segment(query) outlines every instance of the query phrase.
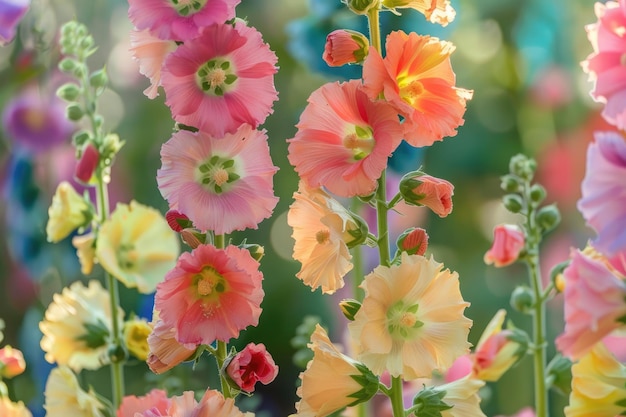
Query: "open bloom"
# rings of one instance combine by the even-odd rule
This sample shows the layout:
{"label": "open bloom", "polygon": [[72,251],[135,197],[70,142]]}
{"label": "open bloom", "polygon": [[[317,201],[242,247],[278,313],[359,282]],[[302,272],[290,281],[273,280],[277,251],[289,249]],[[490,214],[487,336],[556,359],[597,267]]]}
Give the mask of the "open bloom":
{"label": "open bloom", "polygon": [[170,107],[173,117],[177,122],[195,127],[219,139],[227,133],[233,133],[243,124],[249,124],[256,128],[272,111],[272,106],[277,97],[273,77],[277,70],[276,65],[277,57],[263,41],[260,33],[255,29],[247,26],[240,21],[234,24],[220,24],[212,25],[204,29],[199,37],[184,43],[166,57],[161,74],[161,82],[166,94],[166,104]]}
{"label": "open bloom", "polygon": [[105,270],[130,288],[136,287],[140,293],[152,293],[167,271],[175,265],[180,249],[177,235],[172,231],[163,216],[156,210],[133,201],[128,205],[119,203],[109,219],[102,224],[96,244],[96,257]]}
{"label": "open bloom", "polygon": [[454,187],[449,181],[428,175],[418,171],[407,174],[403,177],[400,183],[400,191],[405,202],[410,205],[426,206],[441,218],[446,217],[453,210],[452,198]]}
{"label": "open bloom", "polygon": [[0,397],[0,415],[4,417],[32,417],[32,414],[22,401],[15,403],[11,401],[8,397]]}
{"label": "open bloom", "polygon": [[3,46],[12,41],[15,36],[17,27],[19,23],[28,10],[31,0],[0,0],[0,47]]}
{"label": "open bloom", "polygon": [[438,23],[445,27],[449,23],[454,20],[456,13],[450,4],[450,0],[382,0],[382,5],[390,9],[403,8],[411,8],[425,15],[426,18],[432,23]]}
{"label": "open bloom", "polygon": [[[91,280],[86,288],[81,281],[76,281],[68,287],[64,288],[61,294],[55,294],[45,313],[44,320],[40,322],[39,327],[43,334],[41,341],[41,347],[45,354],[45,359],[49,362],[68,366],[77,372],[83,369],[97,369],[109,362],[108,350],[110,337],[112,333],[111,314],[111,306],[109,294],[97,281]],[[118,309],[118,319],[122,320],[124,314],[122,310]]]}
{"label": "open bloom", "polygon": [[129,0],[129,9],[128,14],[131,21],[139,30],[147,29],[162,39],[177,41],[187,41],[197,36],[203,27],[216,23],[223,23],[235,17],[235,7],[241,0],[181,0],[177,1],[165,0]]}
{"label": "open bloom", "polygon": [[603,344],[599,343],[588,353],[572,366],[572,391],[570,395],[570,404],[564,409],[565,417],[586,417],[590,416],[609,417],[623,415],[626,410],[626,367],[617,360],[606,348]]}
{"label": "open bloom", "polygon": [[301,114],[297,132],[294,138],[289,139],[289,160],[302,179],[311,187],[325,187],[331,192],[344,197],[363,196],[372,193],[375,189],[382,172],[387,167],[387,159],[399,144],[402,138],[402,131],[396,111],[383,101],[373,103],[362,90],[361,81],[353,80],[345,83],[328,83],[313,92],[308,99],[309,104]]}
{"label": "open bloom", "polygon": [[405,119],[403,124],[405,141],[416,147],[427,146],[448,136],[455,136],[457,127],[464,123],[463,117],[467,100],[471,99],[473,92],[455,87],[455,75],[451,68],[450,57],[455,48],[451,43],[428,36],[421,36],[414,33],[407,34],[401,31],[395,31],[388,35],[386,43],[387,54],[383,60],[377,51],[371,50],[364,63],[363,74],[365,88],[371,98],[376,99],[381,93]]}
{"label": "open bloom", "polygon": [[249,343],[246,347],[235,355],[228,363],[225,370],[227,375],[237,388],[247,392],[254,392],[255,385],[258,381],[265,385],[272,382],[278,374],[278,369],[272,357],[263,344],[259,344]]}
{"label": "open bloom", "polygon": [[164,281],[158,285],[155,301],[155,309],[159,310],[161,318],[166,325],[177,330],[176,337],[180,343],[211,344],[216,340],[225,341],[238,336],[239,331],[251,325],[256,327],[261,311],[260,304],[264,295],[262,284],[263,274],[258,270],[259,264],[252,257],[248,251],[231,245],[222,250],[208,244],[199,246],[192,251],[181,255],[175,268],[168,272]]}
{"label": "open bloom", "polygon": [[74,189],[68,182],[63,181],[58,185],[52,200],[52,203],[48,210],[48,221],[46,227],[47,240],[55,243],[63,239],[79,227],[86,226],[91,220],[91,209],[89,205]]}
{"label": "open bloom", "polygon": [[278,201],[273,192],[273,176],[277,169],[272,163],[266,133],[256,130],[249,125],[244,125],[233,135],[228,134],[223,138],[217,138],[201,132],[194,133],[183,130],[175,133],[170,140],[163,145],[161,151],[162,166],[157,172],[157,181],[160,192],[169,203],[171,209],[184,214],[192,221],[194,226],[202,230],[211,230],[218,234],[224,234],[248,228],[256,229],[262,220],[269,217]]}
{"label": "open bloom", "polygon": [[162,320],[157,320],[153,325],[153,329],[147,339],[149,350],[149,354],[147,358],[147,363],[150,369],[156,374],[160,374],[189,359],[195,353],[197,346],[195,343],[182,344],[176,340],[176,336],[177,332],[176,328],[167,326]]}
{"label": "open bloom", "polygon": [[135,413],[142,413],[147,410],[151,410],[160,413],[159,415],[166,416],[170,405],[170,401],[165,390],[157,389],[153,389],[145,395],[138,397],[134,395],[129,395],[124,397],[117,411],[117,417],[135,417]]}
{"label": "open bloom", "polygon": [[92,387],[88,392],[83,390],[79,384],[75,374],[68,367],[60,366],[51,371],[47,380],[44,394],[45,400],[44,406],[47,417],[106,417],[104,404],[100,403],[95,392]]}
{"label": "open bloom", "polygon": [[195,396],[193,391],[185,391],[182,395],[171,398],[171,404],[167,412],[166,416],[178,417],[197,416],[226,417],[254,417],[254,413],[244,413],[239,410],[232,398],[225,399],[219,391],[209,389],[205,393],[200,402],[195,400]]}
{"label": "open bloom", "polygon": [[462,314],[469,304],[462,299],[459,287],[458,274],[442,269],[444,265],[422,256],[402,253],[401,263],[397,265],[376,267],[365,279],[362,286],[366,294],[360,309],[348,327],[357,351],[357,357],[379,376],[386,370],[394,377],[401,376],[406,380],[430,376],[434,370],[443,370],[451,366],[457,357],[469,352],[468,333],[472,322]]}
{"label": "open bloom", "polygon": [[150,80],[150,86],[143,91],[148,98],[153,99],[158,95],[158,88],[161,84],[161,71],[165,58],[168,54],[176,49],[176,42],[172,40],[163,40],[151,34],[149,30],[144,30],[140,31],[135,29],[130,32],[130,51],[133,57],[139,63],[139,72],[145,76]]}
{"label": "open bloom", "polygon": [[519,255],[525,246],[525,237],[524,233],[518,226],[510,224],[502,224],[494,227],[494,239],[491,248],[484,254],[484,262],[487,264],[494,264],[495,267],[503,267],[512,264],[518,259]]}

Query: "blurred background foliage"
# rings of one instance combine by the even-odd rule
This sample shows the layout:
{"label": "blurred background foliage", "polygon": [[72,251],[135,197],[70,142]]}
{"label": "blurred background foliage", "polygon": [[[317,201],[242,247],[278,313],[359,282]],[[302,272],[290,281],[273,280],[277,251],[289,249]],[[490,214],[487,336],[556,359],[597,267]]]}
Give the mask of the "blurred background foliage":
{"label": "blurred background foliage", "polygon": [[[523,265],[497,269],[483,265],[483,255],[490,245],[495,224],[518,221],[506,213],[500,202],[499,176],[507,173],[509,157],[522,151],[539,161],[538,181],[548,188],[548,202],[556,202],[564,215],[562,225],[548,236],[543,245],[544,274],[567,257],[570,247],[582,247],[590,234],[576,208],[586,148],[594,130],[606,128],[588,94],[591,86],[578,64],[592,51],[583,26],[596,21],[590,0],[455,0],[457,19],[445,29],[431,24],[409,9],[400,17],[387,13],[383,18],[384,32],[397,29],[433,35],[456,43],[453,64],[458,86],[474,90],[474,97],[468,104],[465,123],[456,136],[419,151],[404,146],[393,156],[391,178],[421,166],[429,174],[450,180],[455,186],[453,213],[443,220],[421,208],[392,218],[396,233],[409,226],[424,226],[430,235],[429,253],[460,275],[463,296],[472,304],[465,314],[475,321],[469,340],[475,344],[485,324],[503,306],[517,326],[529,330],[530,319],[509,308],[509,293],[526,279]],[[285,216],[298,180],[286,157],[286,140],[295,134],[295,125],[310,93],[324,82],[360,77],[360,67],[328,68],[321,59],[326,34],[339,27],[366,31],[365,17],[351,16],[338,0],[242,0],[237,13],[259,29],[278,56],[280,69],[275,79],[280,98],[263,127],[268,131],[274,163],[281,168],[275,177],[275,192],[281,198],[272,218],[263,222],[258,229],[232,238],[264,244],[267,253],[262,263],[266,296],[259,326],[244,332],[240,345],[249,340],[265,343],[282,371],[274,384],[259,389],[267,415],[278,416],[292,413],[298,372],[290,342],[305,315],[315,315],[332,331],[334,341],[341,341],[344,320],[337,315],[336,302],[346,293],[328,298],[312,292],[294,277],[300,266],[290,258],[293,244]],[[100,47],[91,60],[92,70],[105,64],[110,77],[110,90],[103,97],[100,106],[108,127],[126,141],[113,170],[111,187],[114,200],[125,202],[134,199],[164,212],[168,209],[155,184],[160,147],[170,136],[173,125],[163,94],[151,101],[141,93],[148,83],[128,54],[130,24],[125,0],[34,0],[14,42],[0,50],[0,109],[6,109],[26,88],[38,88],[43,96],[52,96],[61,79],[55,68],[60,56],[54,40],[61,23],[74,18],[88,25]],[[24,350],[29,371],[11,382],[11,390],[41,415],[42,390],[49,367],[39,348],[38,323],[53,294],[81,276],[69,239],[55,246],[44,241],[47,210],[58,181],[71,178],[73,153],[69,139],[44,150],[28,151],[6,131],[6,119],[0,132],[0,155],[2,190],[0,233],[0,316],[6,321],[5,342]],[[484,390],[483,409],[487,415],[512,414],[532,403],[531,362],[527,359]],[[143,394],[153,385],[165,384],[173,389],[205,388],[215,373],[206,359],[192,373],[186,366],[166,374],[166,380],[147,374],[145,365],[137,362],[127,367],[128,393]],[[153,300],[125,290],[121,298],[126,311],[149,317]],[[562,331],[562,309],[559,296],[549,304],[549,333],[554,336]],[[107,395],[108,372],[84,372],[83,379]],[[553,416],[559,416],[566,399],[553,394]],[[101,278],[97,269],[90,278]]]}

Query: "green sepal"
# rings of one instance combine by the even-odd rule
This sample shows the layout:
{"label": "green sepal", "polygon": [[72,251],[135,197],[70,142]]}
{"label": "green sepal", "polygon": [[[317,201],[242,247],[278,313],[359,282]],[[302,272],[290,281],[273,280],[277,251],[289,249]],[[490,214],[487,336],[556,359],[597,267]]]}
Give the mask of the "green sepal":
{"label": "green sepal", "polygon": [[83,326],[87,332],[76,339],[79,340],[84,341],[87,347],[94,349],[102,346],[107,344],[107,340],[110,334],[109,330],[105,323],[102,320],[98,319],[96,323],[84,323]]}
{"label": "green sepal", "polygon": [[442,416],[441,412],[452,408],[453,406],[447,404],[443,400],[447,392],[445,390],[441,390],[436,387],[426,387],[414,397],[413,402],[414,406],[419,406],[419,410],[418,415],[421,417],[440,417]]}
{"label": "green sepal", "polygon": [[361,374],[349,376],[362,387],[362,389],[347,396],[356,399],[351,403],[347,406],[353,406],[367,401],[373,397],[378,392],[379,386],[379,379],[371,370],[361,363],[355,363],[354,365]]}

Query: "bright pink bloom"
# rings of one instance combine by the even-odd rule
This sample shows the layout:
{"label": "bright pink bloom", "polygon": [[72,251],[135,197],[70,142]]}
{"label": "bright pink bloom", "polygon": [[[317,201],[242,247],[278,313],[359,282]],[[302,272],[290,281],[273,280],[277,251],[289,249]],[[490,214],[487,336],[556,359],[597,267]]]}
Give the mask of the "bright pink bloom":
{"label": "bright pink bloom", "polygon": [[576,250],[572,255],[571,264],[564,270],[565,288],[564,293],[565,327],[564,332],[556,340],[556,346],[562,354],[573,360],[577,360],[591,350],[594,345],[615,330],[625,325],[618,320],[623,320],[626,315],[626,284],[622,276],[618,276],[606,266],[602,260],[593,259]]}
{"label": "bright pink bloom", "polygon": [[216,340],[227,341],[238,336],[240,331],[249,326],[256,326],[261,312],[260,304],[264,295],[261,284],[263,279],[262,273],[258,270],[259,264],[247,250],[230,245],[224,249],[218,249],[211,245],[201,245],[190,252],[181,255],[175,268],[166,274],[165,280],[158,285],[155,298],[155,309],[160,310],[160,318],[167,326],[177,329],[176,339],[181,343],[210,344]]}
{"label": "bright pink bloom", "polygon": [[3,46],[12,41],[15,36],[17,28],[21,20],[28,10],[31,2],[31,0],[0,0],[0,47]]}
{"label": "bright pink bloom", "polygon": [[93,143],[89,143],[83,148],[81,157],[78,161],[76,166],[74,175],[76,179],[86,184],[89,182],[95,171],[98,165],[100,160],[100,156],[99,152]]}
{"label": "bright pink bloom", "polygon": [[157,374],[161,374],[187,360],[196,352],[197,345],[193,343],[181,344],[176,339],[177,332],[175,328],[168,326],[161,320],[157,320],[152,331],[147,340],[150,352],[146,361],[150,369]]}
{"label": "bright pink bloom", "polygon": [[350,30],[344,29],[340,29],[334,31],[327,35],[325,47],[323,55],[323,60],[330,66],[341,66],[347,64],[359,63],[363,61],[367,55],[369,48],[369,41],[363,34]]}
{"label": "bright pink bloom", "polygon": [[364,85],[369,96],[374,100],[382,93],[385,99],[390,102],[405,119],[403,124],[405,141],[416,147],[427,146],[448,136],[456,136],[456,128],[464,123],[463,117],[467,100],[471,99],[473,92],[455,87],[455,76],[450,63],[450,56],[455,48],[452,43],[428,36],[421,36],[414,33],[407,34],[401,31],[396,31],[388,35],[386,43],[387,56],[383,59],[376,50],[372,49],[365,60],[363,70]]}
{"label": "bright pink bloom", "polygon": [[459,356],[454,362],[451,367],[446,370],[444,377],[446,383],[452,382],[460,379],[472,373],[473,363],[471,354],[464,354],[466,355]]}
{"label": "bright pink bloom", "polygon": [[484,262],[487,264],[494,264],[495,267],[502,267],[507,266],[513,263],[518,259],[520,252],[524,249],[525,243],[525,237],[524,233],[518,226],[509,224],[502,224],[494,227],[494,238],[492,246],[484,255]]}
{"label": "bright pink bloom", "polygon": [[345,83],[329,83],[314,91],[308,99],[309,103],[301,115],[296,136],[289,140],[289,161],[309,187],[316,188],[323,186],[333,193],[343,197],[362,196],[370,194],[375,190],[378,179],[387,165],[387,159],[401,142],[402,131],[396,111],[383,101],[373,103],[362,90],[360,81],[353,80]]}
{"label": "bright pink bloom", "polygon": [[186,391],[180,396],[173,397],[171,405],[168,411],[167,417],[254,417],[253,413],[242,413],[237,407],[232,398],[225,399],[219,391],[207,389],[199,404],[195,399],[194,391]]}
{"label": "bright pink bloom", "polygon": [[609,1],[604,4],[597,2],[595,6],[595,11],[599,21],[586,27],[589,40],[593,47],[594,51],[583,63],[583,69],[589,73],[589,79],[595,83],[591,95],[595,100],[606,104],[602,114],[605,120],[621,129],[626,129],[626,68],[623,64],[624,56],[626,52],[626,39],[624,31],[626,24],[626,2]]}
{"label": "bright pink bloom", "polygon": [[235,17],[235,7],[241,0],[179,0],[175,2],[171,0],[129,0],[128,14],[131,21],[137,29],[142,30],[147,29],[161,39],[179,41],[186,41],[196,37],[205,26],[217,23],[221,24]]}
{"label": "bright pink bloom", "polygon": [[229,134],[222,138],[215,138],[201,132],[194,133],[184,130],[176,132],[169,141],[162,146],[161,153],[162,168],[157,171],[157,181],[160,192],[169,203],[171,209],[185,214],[193,222],[194,226],[202,230],[211,230],[218,234],[230,233],[235,230],[255,229],[262,220],[269,217],[278,201],[273,192],[273,176],[277,169],[272,163],[265,132],[252,129],[249,125],[244,125],[234,134]]}
{"label": "bright pink bloom", "polygon": [[139,64],[139,72],[143,75],[149,78],[151,85],[143,91],[148,98],[153,99],[158,95],[158,88],[161,84],[161,70],[166,56],[171,52],[175,50],[177,46],[175,41],[171,40],[162,40],[152,35],[149,30],[139,31],[135,29],[130,32],[130,49],[132,56]]}
{"label": "bright pink bloom", "polygon": [[278,373],[278,369],[272,357],[263,344],[259,344],[249,343],[246,347],[235,355],[228,364],[226,368],[226,373],[239,389],[248,392],[254,391],[256,382],[260,382],[265,385],[269,384],[274,380]]}
{"label": "bright pink bloom", "polygon": [[234,24],[218,24],[207,27],[200,36],[181,45],[166,57],[161,74],[161,82],[166,94],[166,104],[170,107],[173,117],[177,122],[192,126],[220,139],[226,133],[233,133],[243,124],[247,123],[255,127],[262,123],[271,112],[273,103],[277,98],[273,77],[277,70],[276,65],[277,57],[264,42],[259,32],[241,22]]}
{"label": "bright pink bloom", "polygon": [[626,141],[618,132],[596,132],[595,137],[595,142],[590,145],[587,152],[586,174],[582,184],[582,197],[578,204],[578,208],[589,225],[596,231],[597,235],[593,245],[598,251],[611,258],[622,254],[622,261],[626,255]]}
{"label": "bright pink bloom", "polygon": [[148,410],[155,412],[158,410],[161,414],[155,414],[166,416],[170,403],[167,394],[164,390],[157,389],[153,389],[146,395],[138,397],[134,395],[125,396],[123,399],[117,412],[117,417],[135,417],[135,413],[142,413]]}

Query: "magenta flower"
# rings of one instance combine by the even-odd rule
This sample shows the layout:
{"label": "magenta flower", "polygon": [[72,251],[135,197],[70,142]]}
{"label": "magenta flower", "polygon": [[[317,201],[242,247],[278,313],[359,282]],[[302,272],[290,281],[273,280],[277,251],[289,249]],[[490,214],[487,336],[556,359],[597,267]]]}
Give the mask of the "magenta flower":
{"label": "magenta flower", "polygon": [[160,317],[166,328],[175,328],[177,341],[182,344],[211,344],[216,340],[227,341],[238,336],[240,331],[249,326],[256,326],[261,312],[260,304],[264,296],[262,286],[263,274],[258,270],[259,264],[252,257],[248,251],[231,245],[224,249],[218,249],[211,245],[200,245],[194,250],[182,254],[174,268],[166,274],[165,280],[158,285],[155,298],[155,309],[160,311]]}
{"label": "magenta flower", "polygon": [[621,258],[623,263],[626,255],[626,140],[619,134],[615,132],[596,132],[595,137],[595,142],[590,145],[587,153],[586,174],[582,184],[582,197],[578,202],[578,208],[589,226],[596,231],[597,237],[593,243],[595,248],[609,258]]}
{"label": "magenta flower", "polygon": [[15,36],[17,27],[19,23],[28,10],[31,2],[30,0],[0,0],[0,46],[3,46],[12,41]]}
{"label": "magenta flower", "polygon": [[345,83],[328,83],[313,92],[308,99],[309,103],[301,115],[296,136],[289,140],[289,160],[302,179],[311,188],[325,187],[334,194],[345,197],[368,195],[374,191],[382,172],[387,167],[387,159],[402,141],[402,129],[396,111],[384,101],[372,102],[362,89],[360,80],[353,80]]}
{"label": "magenta flower", "polygon": [[244,125],[233,135],[227,135],[222,139],[217,139],[201,132],[195,133],[183,130],[175,133],[170,140],[163,145],[161,151],[162,168],[157,171],[157,183],[163,197],[169,202],[170,208],[184,214],[192,221],[194,226],[202,230],[211,230],[218,234],[230,233],[235,230],[255,229],[262,220],[269,217],[278,201],[273,192],[273,175],[277,169],[272,163],[265,132],[252,129],[249,125]]}
{"label": "magenta flower", "polygon": [[241,0],[129,0],[128,14],[131,21],[137,29],[142,30],[147,29],[160,38],[165,40],[186,41],[196,37],[204,27],[217,23],[223,23],[235,17],[235,7]]}
{"label": "magenta flower", "polygon": [[277,99],[273,76],[276,72],[276,56],[263,41],[260,32],[238,21],[234,26],[230,24],[217,24],[207,27],[200,36],[181,45],[166,57],[161,74],[161,82],[166,94],[166,104],[170,107],[173,117],[177,122],[196,127],[200,130],[218,138],[237,130],[239,126],[246,123],[256,127],[263,122],[272,111],[273,102]]}
{"label": "magenta flower", "polygon": [[246,347],[235,355],[230,361],[226,367],[226,373],[237,388],[246,392],[250,392],[254,391],[256,382],[260,382],[265,385],[269,384],[274,380],[278,373],[278,369],[272,357],[263,344],[259,344],[249,343]]}

